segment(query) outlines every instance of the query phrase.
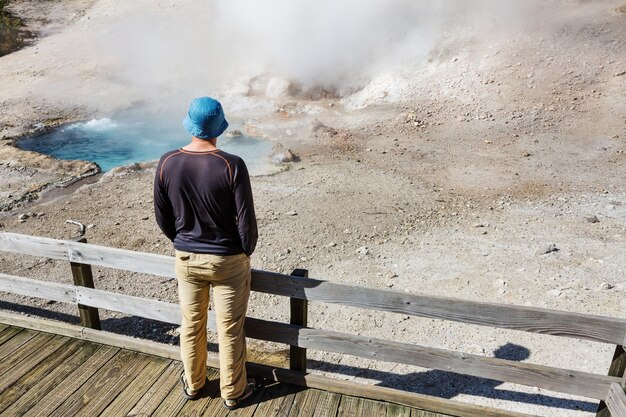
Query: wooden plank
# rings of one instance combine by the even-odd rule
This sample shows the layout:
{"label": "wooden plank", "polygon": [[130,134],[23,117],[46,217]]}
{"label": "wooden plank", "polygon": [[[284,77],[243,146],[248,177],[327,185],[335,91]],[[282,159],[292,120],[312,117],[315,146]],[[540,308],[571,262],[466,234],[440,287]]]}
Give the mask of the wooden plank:
{"label": "wooden plank", "polygon": [[[626,352],[623,346],[617,345],[614,354],[611,364],[609,368],[608,375],[613,376],[622,377],[625,375],[626,367]],[[597,412],[596,417],[610,417],[610,414],[605,402],[604,401],[600,401]]]}
{"label": "wooden plank", "polygon": [[[50,393],[50,391],[62,383],[68,375],[90,358],[99,347],[98,345],[75,340],[78,348],[75,352],[68,348],[67,352],[69,356],[66,358],[63,354],[55,355],[50,364],[50,370],[43,375],[38,377],[35,375],[29,376],[16,387],[19,391],[19,399],[15,400],[6,411],[6,415],[22,415],[36,404],[40,403],[42,399]],[[54,363],[60,359],[59,365]]]}
{"label": "wooden plank", "polygon": [[314,390],[309,389],[307,390],[298,391],[294,397],[292,405],[290,410],[289,417],[298,417],[302,415],[307,403],[307,398],[315,394]]}
{"label": "wooden plank", "polygon": [[169,323],[180,324],[181,319],[179,306],[176,304],[104,291],[64,284],[43,281],[22,277],[0,274],[0,290],[17,294],[30,296],[68,303],[77,303],[87,306],[105,309],[157,320]]}
{"label": "wooden plank", "polygon": [[63,241],[53,239],[37,237],[6,232],[0,233],[0,251],[52,258],[52,259],[69,260],[66,247]]}
{"label": "wooden plank", "polygon": [[363,399],[362,417],[386,417],[386,411],[387,407],[386,403],[378,401],[367,399]]}
{"label": "wooden plank", "polygon": [[293,385],[280,383],[275,383],[267,387],[266,391],[261,400],[255,412],[255,417],[288,417],[296,395],[298,392],[303,390],[304,388]]}
{"label": "wooden plank", "polygon": [[121,350],[115,356],[93,374],[91,378],[68,395],[63,403],[50,414],[50,417],[79,416],[80,415],[98,415],[84,412],[92,402],[97,402],[104,397],[109,390],[116,379],[124,375],[124,370],[133,365],[137,362],[139,355],[135,353]]}
{"label": "wooden plank", "polygon": [[442,416],[441,414],[423,410],[412,410],[411,415],[411,417],[438,417]]}
{"label": "wooden plank", "polygon": [[0,351],[3,349],[2,344],[3,344],[8,340],[10,340],[14,336],[22,331],[23,329],[16,327],[8,327],[1,333],[0,334]]}
{"label": "wooden plank", "polygon": [[611,385],[607,399],[606,398],[607,405],[612,417],[626,417],[626,395],[623,388],[618,384],[616,383]]}
{"label": "wooden plank", "polygon": [[[86,328],[71,324],[21,315],[4,311],[0,311],[0,322],[9,322],[24,328],[38,331],[66,336],[108,345],[175,360],[180,360],[180,352],[179,347],[170,345],[147,341],[148,340]],[[206,364],[211,367],[219,367],[218,361],[209,357]]]}
{"label": "wooden plank", "polygon": [[116,311],[131,315],[139,316],[168,323],[178,324],[182,321],[180,310],[178,304],[164,302],[156,300],[137,297],[93,289],[76,287],[76,299],[78,303],[93,307]]}
{"label": "wooden plank", "polygon": [[[290,324],[307,327],[308,323],[308,300],[294,298],[290,298]],[[289,359],[290,357],[290,369],[302,372],[306,372],[307,366],[306,349],[292,345],[290,348]],[[291,275],[297,277],[308,278],[308,270],[302,269],[295,269]]]}
{"label": "wooden plank", "polygon": [[514,361],[480,356],[440,349],[359,336],[348,335],[341,333],[295,326],[249,318],[246,322],[246,335],[257,339],[261,335],[266,335],[268,340],[324,351],[352,355],[376,360],[420,366],[432,369],[436,369],[543,388],[555,391],[599,399],[605,398],[608,393],[609,383],[619,382],[619,378]]}
{"label": "wooden plank", "polygon": [[409,407],[403,406],[396,404],[388,403],[386,417],[411,417],[411,410]]}
{"label": "wooden plank", "polygon": [[328,392],[315,389],[309,389],[306,396],[304,406],[302,407],[301,416],[318,417],[335,417],[339,408],[339,404],[341,401],[341,395],[333,392]]}
{"label": "wooden plank", "polygon": [[[83,394],[82,399],[90,398],[90,400],[86,405],[82,406],[78,412],[72,415],[88,417],[95,416],[99,416],[117,397],[122,392],[132,384],[136,377],[154,358],[146,355],[128,352],[132,354],[132,359],[123,362],[119,372],[112,374],[110,373],[103,379],[101,384],[90,380],[89,389]],[[110,372],[109,368],[106,373]]]}
{"label": "wooden plank", "polygon": [[143,253],[140,257],[136,256],[138,252],[127,250],[87,244],[80,244],[68,243],[68,256],[70,261],[119,269],[134,272],[145,273],[175,279],[174,258],[162,255]]}
{"label": "wooden plank", "polygon": [[[211,399],[206,406],[206,408],[202,416],[205,417],[225,417],[229,414],[228,410],[223,407],[223,401],[219,395],[215,396],[217,397]],[[228,417],[233,417],[232,415]],[[233,412],[233,414],[237,412]]]}
{"label": "wooden plank", "polygon": [[250,373],[285,383],[298,385],[330,391],[346,395],[356,396],[385,401],[420,409],[433,410],[459,417],[538,417],[528,414],[513,412],[465,403],[448,399],[413,393],[385,387],[360,384],[348,381],[344,381],[320,375],[302,373],[286,369],[274,368],[269,366],[249,363],[247,366]]}
{"label": "wooden plank", "polygon": [[141,253],[127,250],[75,242],[3,232],[0,236],[0,251],[4,251],[42,257],[107,267],[168,277],[173,279],[175,278],[173,257],[146,253]]}
{"label": "wooden plank", "polygon": [[36,367],[43,361],[51,355],[57,353],[58,350],[65,348],[66,345],[71,345],[71,340],[61,336],[54,336],[43,344],[42,346],[35,350],[29,355],[9,369],[4,373],[0,379],[0,393],[4,393],[7,389]]}
{"label": "wooden plank", "polygon": [[[626,333],[626,319],[566,312],[530,307],[468,301],[453,298],[426,296],[388,290],[352,286],[313,279],[307,279],[263,271],[253,270],[252,290],[291,297],[411,315],[523,331],[589,340],[619,345],[623,344]],[[170,257],[87,244],[36,237],[5,232],[0,234],[0,250],[54,258],[174,278],[174,258]]]}
{"label": "wooden plank", "polygon": [[54,412],[73,394],[77,391],[97,372],[113,357],[119,352],[119,349],[106,346],[102,346],[70,374],[57,385],[52,388],[47,395],[42,398],[24,413],[23,417],[31,417],[36,416],[49,415]]}
{"label": "wooden plank", "polygon": [[9,328],[9,326],[4,324],[0,324],[0,334],[5,331],[5,330]]}
{"label": "wooden plank", "polygon": [[9,371],[32,354],[43,347],[47,343],[55,336],[48,334],[36,334],[35,336],[29,339],[26,343],[20,344],[20,347],[10,352],[10,354],[5,356],[0,363],[0,377],[4,379],[4,374]]}
{"label": "wooden plank", "polygon": [[[106,291],[84,288],[75,288],[76,294],[76,300],[83,304],[112,311],[116,311],[122,313],[151,319],[167,323],[181,325],[182,318],[179,305],[172,303],[115,293],[111,293]],[[212,332],[217,333],[217,328],[215,314],[211,309],[208,316],[207,329]],[[247,318],[246,325],[246,332],[249,328],[254,327],[254,319]],[[89,333],[89,329],[85,329],[83,333]],[[251,324],[247,324],[249,320],[252,320]],[[265,337],[262,333],[259,337]]]}
{"label": "wooden plank", "polygon": [[[153,417],[169,417],[179,415],[213,415],[212,410],[216,410],[221,415],[225,415],[229,412],[221,406],[222,402],[218,395],[213,397],[209,397],[202,400],[201,408],[206,408],[203,414],[197,413],[187,414],[182,411],[185,406],[189,408],[194,408],[195,404],[188,404],[189,402],[182,396],[182,386],[178,383],[177,383],[155,411],[150,415]],[[175,379],[179,380],[180,372]]]}
{"label": "wooden plank", "polygon": [[319,391],[320,395],[318,402],[317,410],[319,411],[319,415],[316,411],[315,417],[332,417],[336,416],[339,409],[339,404],[341,401],[341,395],[333,392]]}
{"label": "wooden plank", "polygon": [[[30,391],[34,387],[38,385],[52,373],[56,371],[56,368],[69,361],[71,356],[75,354],[79,349],[82,342],[75,339],[66,339],[68,343],[64,344],[61,349],[58,349],[55,354],[49,356],[36,367],[32,369],[18,380],[11,387],[0,392],[0,413],[1,413],[18,401],[26,397],[33,397],[35,393]],[[20,415],[14,410],[7,415]]]}
{"label": "wooden plank", "polygon": [[171,360],[154,357],[153,356],[144,368],[139,370],[139,372],[130,384],[100,413],[100,417],[116,417],[126,415],[140,400],[144,396],[172,362]]}
{"label": "wooden plank", "polygon": [[[128,336],[84,328],[81,337],[86,340],[99,343],[107,344],[125,349],[176,360],[180,360],[180,348],[176,346],[164,344],[152,343],[146,343],[146,340]],[[207,362],[209,366],[218,366],[217,360],[209,359]]]}
{"label": "wooden plank", "polygon": [[139,401],[126,415],[129,416],[152,416],[157,408],[161,405],[162,401],[166,398],[169,393],[178,386],[178,378],[182,370],[182,364],[179,362],[171,362],[169,365],[157,380],[149,389]]}
{"label": "wooden plank", "polygon": [[[91,265],[77,262],[70,262],[74,285],[90,288],[95,288],[93,280]],[[78,304],[80,319],[83,326],[99,330],[101,330],[101,325],[98,310],[92,307],[81,305],[83,304]],[[80,237],[73,240],[78,243],[86,243],[86,237]]]}
{"label": "wooden plank", "polygon": [[35,330],[40,332],[57,334],[76,338],[80,338],[84,328],[72,324],[34,317],[24,315],[1,310],[0,311],[0,322],[8,323],[15,328],[20,330],[25,329]]}
{"label": "wooden plank", "polygon": [[179,382],[180,372],[176,376],[176,383],[153,413],[152,412],[151,417],[170,417],[178,414],[185,404],[186,400],[181,393],[181,386]]}
{"label": "wooden plank", "polygon": [[398,313],[429,318],[440,319],[493,327],[575,338],[622,345],[626,329],[626,319],[599,316],[587,314],[573,313],[530,307],[468,301],[453,298],[417,295],[404,292],[353,286],[314,279],[307,279],[261,271],[253,271],[252,290],[260,292],[376,310]]}
{"label": "wooden plank", "polygon": [[66,285],[44,281],[9,275],[0,273],[0,291],[31,297],[43,298],[44,299],[73,304],[76,303],[73,286]]}
{"label": "wooden plank", "polygon": [[[46,298],[62,302],[70,300],[85,305],[152,319],[173,324],[181,324],[181,315],[179,306],[175,304],[121,294],[111,293],[101,290],[76,287],[71,285],[56,283],[49,283],[24,277],[10,276],[4,276],[0,275],[0,284],[4,279],[11,282],[23,294],[30,293],[34,295],[38,293],[38,289],[42,288],[43,283],[46,289]],[[249,337],[265,338],[263,332],[253,331],[257,324],[255,319],[248,319],[246,323],[246,331],[250,331]],[[18,324],[27,321],[17,316],[0,312],[0,320]],[[214,314],[209,312],[208,329],[215,332],[217,328]],[[85,337],[90,334],[99,334],[90,332],[86,327],[79,331],[80,336]],[[46,331],[48,324],[42,323],[36,329]],[[291,337],[292,342],[297,344],[297,338]]]}
{"label": "wooden plank", "polygon": [[363,399],[344,395],[342,396],[337,415],[337,417],[363,417]]}

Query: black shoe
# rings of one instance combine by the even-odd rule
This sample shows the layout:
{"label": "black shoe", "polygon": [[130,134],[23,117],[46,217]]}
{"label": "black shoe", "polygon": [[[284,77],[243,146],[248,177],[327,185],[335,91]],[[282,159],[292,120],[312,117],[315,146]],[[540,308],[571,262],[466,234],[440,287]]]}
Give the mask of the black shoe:
{"label": "black shoe", "polygon": [[189,394],[188,390],[189,388],[186,381],[184,376],[184,372],[182,372],[180,378],[181,383],[183,387],[183,396],[188,400],[196,400],[204,396],[204,394],[208,386],[208,378],[205,378],[205,384],[198,390],[193,394]]}
{"label": "black shoe", "polygon": [[254,400],[258,398],[261,392],[263,391],[264,385],[252,378],[249,378],[243,395],[238,398],[234,399],[224,399],[223,406],[229,410],[234,410],[241,407],[251,404]]}

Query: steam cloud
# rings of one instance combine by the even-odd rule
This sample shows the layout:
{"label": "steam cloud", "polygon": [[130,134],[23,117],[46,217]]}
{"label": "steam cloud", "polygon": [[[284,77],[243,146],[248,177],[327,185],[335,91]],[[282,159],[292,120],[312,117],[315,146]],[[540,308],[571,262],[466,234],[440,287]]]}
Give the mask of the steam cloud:
{"label": "steam cloud", "polygon": [[[535,0],[524,1],[506,0],[496,2],[488,0],[440,0],[436,1],[414,0],[343,0],[338,2],[331,0],[268,0],[261,2],[250,0],[219,0],[215,3],[216,33],[215,38],[221,40],[215,51],[235,63],[239,59],[248,60],[242,66],[251,65],[259,71],[266,71],[301,83],[306,86],[341,87],[353,87],[364,82],[376,72],[419,65],[436,44],[459,28],[474,36],[493,35],[500,31],[521,28],[532,16],[536,16],[542,2]],[[219,51],[226,44],[228,49]]]}
{"label": "steam cloud", "polygon": [[[118,94],[133,97],[129,101],[145,99],[155,102],[154,95],[167,96],[172,105],[185,107],[189,98],[203,92],[213,92],[218,95],[245,95],[251,79],[261,75],[282,77],[308,87],[330,88],[350,92],[362,87],[377,74],[382,72],[416,68],[423,64],[427,56],[442,40],[462,36],[477,38],[524,27],[538,18],[545,3],[539,0],[464,1],[460,0],[343,0],[338,2],[330,0],[264,0],[215,0],[211,2],[172,0],[156,3],[147,0],[120,3],[112,0],[101,0],[90,13],[97,18],[107,16],[95,28],[86,24],[89,29],[79,41],[68,49],[80,62],[80,76],[91,70],[90,78],[107,82],[104,94]],[[68,71],[63,75],[70,79],[77,74]],[[93,63],[85,70],[86,61]]]}

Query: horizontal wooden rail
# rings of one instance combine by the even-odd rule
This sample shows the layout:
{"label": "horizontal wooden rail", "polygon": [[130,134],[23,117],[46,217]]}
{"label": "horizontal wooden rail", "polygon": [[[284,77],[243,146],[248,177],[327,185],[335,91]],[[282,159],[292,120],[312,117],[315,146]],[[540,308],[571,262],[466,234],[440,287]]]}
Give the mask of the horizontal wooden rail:
{"label": "horizontal wooden rail", "polygon": [[[177,325],[181,325],[181,313],[178,304],[171,303],[89,288],[57,283],[53,283],[44,281],[0,273],[0,291],[9,292],[15,294],[52,300],[59,302],[75,304],[79,303],[87,306],[109,310]],[[209,327],[213,332],[217,327]]]}
{"label": "horizontal wooden rail", "polygon": [[610,412],[612,417],[626,417],[626,395],[623,388],[617,383],[611,384],[609,393],[606,402],[608,408]]}
{"label": "horizontal wooden rail", "polygon": [[[626,328],[626,319],[615,318],[530,307],[477,302],[451,298],[419,295],[395,291],[347,285],[262,271],[253,270],[252,290],[267,293],[315,301],[319,301],[363,308],[493,327],[573,338],[620,345],[625,344]],[[88,244],[8,233],[0,233],[0,251],[5,251],[89,264],[166,277],[174,278],[174,257],[130,251]]]}
{"label": "horizontal wooden rail", "polygon": [[428,368],[542,388],[557,392],[583,396],[600,400],[606,398],[611,383],[619,382],[620,378],[564,369],[475,355],[452,351],[342,333],[296,326],[279,323],[254,320],[250,327],[246,326],[246,334],[254,338],[261,336],[265,340],[296,345],[304,348],[344,354],[370,359],[418,366]]}
{"label": "horizontal wooden rail", "polygon": [[174,269],[174,258],[162,255],[151,254],[84,243],[31,236],[5,232],[0,234],[0,251],[10,252],[80,263],[107,267],[129,271],[149,274],[171,278],[175,278]]}
{"label": "horizontal wooden rail", "polygon": [[[621,381],[619,377],[614,377],[481,356],[378,339],[261,320],[247,317],[245,327],[247,337],[313,349],[356,356],[371,359],[412,365],[538,387],[565,393],[603,400],[607,397],[610,384]],[[181,317],[178,305],[171,303],[63,284],[58,284],[4,274],[0,274],[0,291],[4,291],[70,303],[76,303],[180,325]],[[216,331],[215,319],[211,313],[208,326],[211,331]]]}
{"label": "horizontal wooden rail", "polygon": [[586,314],[565,312],[539,308],[469,301],[446,297],[426,296],[395,291],[353,286],[312,279],[303,279],[266,272],[258,271],[253,275],[252,289],[256,291],[292,297],[410,315],[501,328],[615,344],[623,344],[626,333],[626,320],[622,319]]}

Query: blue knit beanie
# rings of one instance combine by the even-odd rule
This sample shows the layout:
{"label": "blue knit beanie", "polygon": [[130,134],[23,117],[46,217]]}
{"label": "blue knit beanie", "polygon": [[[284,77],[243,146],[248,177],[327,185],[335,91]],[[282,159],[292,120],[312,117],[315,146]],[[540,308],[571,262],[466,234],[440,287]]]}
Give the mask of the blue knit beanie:
{"label": "blue knit beanie", "polygon": [[229,124],[226,120],[224,114],[221,104],[215,99],[208,97],[201,97],[193,100],[190,105],[187,116],[183,121],[183,125],[190,134],[200,139],[210,139],[215,138],[222,134],[227,128]]}

